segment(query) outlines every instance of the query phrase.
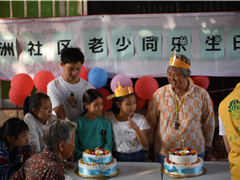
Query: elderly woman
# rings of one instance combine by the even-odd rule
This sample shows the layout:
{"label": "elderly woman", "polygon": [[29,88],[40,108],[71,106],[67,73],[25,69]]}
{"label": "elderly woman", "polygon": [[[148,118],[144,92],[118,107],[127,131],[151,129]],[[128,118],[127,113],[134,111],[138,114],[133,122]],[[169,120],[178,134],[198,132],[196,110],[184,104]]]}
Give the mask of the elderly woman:
{"label": "elderly woman", "polygon": [[43,136],[43,140],[45,144],[44,150],[40,153],[36,154],[27,160],[25,164],[14,174],[9,178],[12,179],[50,179],[63,180],[65,179],[64,174],[64,166],[63,161],[71,156],[73,152],[75,146],[74,141],[75,143],[75,133],[76,125],[68,121],[59,119],[52,122],[45,131]]}
{"label": "elderly woman", "polygon": [[188,78],[190,75],[190,61],[186,56],[182,55],[177,56],[174,54],[170,59],[169,65],[167,71],[167,77],[169,84],[162,87],[157,90],[152,97],[146,117],[151,128],[148,133],[149,143],[149,159],[157,161],[163,164],[165,158],[171,149],[182,148],[182,141],[184,141],[184,146],[193,148],[197,151],[198,155],[204,159],[205,151],[205,147],[211,147],[214,133],[215,124],[214,117],[214,113],[210,97],[206,90],[196,85],[192,84]]}

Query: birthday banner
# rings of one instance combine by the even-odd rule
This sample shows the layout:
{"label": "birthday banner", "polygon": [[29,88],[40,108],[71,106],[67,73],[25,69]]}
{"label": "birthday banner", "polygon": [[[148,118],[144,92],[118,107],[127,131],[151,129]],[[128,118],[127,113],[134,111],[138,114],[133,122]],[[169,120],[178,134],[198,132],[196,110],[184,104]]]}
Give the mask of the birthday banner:
{"label": "birthday banner", "polygon": [[68,47],[79,47],[83,52],[85,56],[85,61],[84,66],[89,70],[96,67],[104,68],[110,78],[118,74],[124,74],[132,78],[138,78],[145,75],[149,75],[155,77],[165,77],[169,59],[174,52],[185,55],[191,60],[191,75],[218,76],[240,76],[240,15],[236,12],[229,12],[225,13],[197,13],[163,14],[125,15],[108,15],[65,17],[49,18],[17,19],[0,19],[0,79],[11,80],[13,76],[19,73],[26,73],[33,77],[38,71],[45,70],[52,72],[55,77],[62,75],[63,71],[59,64],[62,51]]}

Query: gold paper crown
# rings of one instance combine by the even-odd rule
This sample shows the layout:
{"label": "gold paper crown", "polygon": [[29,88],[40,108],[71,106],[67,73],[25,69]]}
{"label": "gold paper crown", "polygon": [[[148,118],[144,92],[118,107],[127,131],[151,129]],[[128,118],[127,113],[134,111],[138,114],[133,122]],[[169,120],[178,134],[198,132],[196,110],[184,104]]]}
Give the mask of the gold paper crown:
{"label": "gold paper crown", "polygon": [[176,55],[176,51],[175,51],[173,56],[170,57],[169,65],[171,66],[183,68],[188,69],[190,68],[190,62],[188,60],[180,58],[182,57],[180,56],[177,57]]}
{"label": "gold paper crown", "polygon": [[118,88],[115,87],[117,86],[114,86],[115,92],[116,93],[109,96],[107,96],[107,100],[111,99],[115,97],[119,97],[124,96],[130,94],[134,92],[133,88],[132,88],[130,83],[129,86],[126,86],[126,84],[124,84],[124,87],[120,85],[120,83],[118,80],[117,84],[118,82]]}

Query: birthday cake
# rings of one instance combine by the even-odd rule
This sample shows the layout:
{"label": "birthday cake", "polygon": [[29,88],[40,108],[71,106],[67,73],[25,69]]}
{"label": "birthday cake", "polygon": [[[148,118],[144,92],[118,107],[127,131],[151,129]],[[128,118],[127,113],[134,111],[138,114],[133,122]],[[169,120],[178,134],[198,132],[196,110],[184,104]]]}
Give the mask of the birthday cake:
{"label": "birthday cake", "polygon": [[186,148],[184,149],[176,148],[175,150],[171,149],[171,151],[169,153],[169,157],[165,158],[164,161],[164,170],[171,175],[176,175],[185,176],[192,175],[196,176],[201,174],[203,170],[203,162],[202,158],[198,157],[196,151],[191,148],[184,147]]}
{"label": "birthday cake", "polygon": [[105,150],[101,148],[100,149],[96,148],[97,149],[88,149],[83,152],[83,155],[81,159],[79,160],[78,161],[78,172],[81,176],[86,177],[94,178],[97,177],[107,176],[111,176],[116,173],[117,169],[117,162],[115,158],[112,158],[112,153],[107,150]]}

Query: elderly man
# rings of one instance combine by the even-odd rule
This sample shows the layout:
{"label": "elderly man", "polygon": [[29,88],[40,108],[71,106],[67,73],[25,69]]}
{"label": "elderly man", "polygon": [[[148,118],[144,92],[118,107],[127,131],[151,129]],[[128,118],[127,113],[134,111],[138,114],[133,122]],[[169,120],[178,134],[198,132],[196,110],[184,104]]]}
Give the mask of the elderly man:
{"label": "elderly man", "polygon": [[171,149],[180,148],[182,147],[182,141],[184,141],[185,146],[195,149],[200,157],[204,159],[205,151],[205,147],[211,147],[215,128],[214,113],[210,97],[206,90],[191,83],[188,78],[190,75],[190,61],[186,56],[182,55],[176,56],[176,51],[175,54],[171,57],[167,71],[167,77],[169,84],[162,87],[157,90],[152,97],[148,112],[146,117],[151,128],[148,133],[149,141],[149,159],[154,160],[154,154],[155,156],[155,160],[163,164],[165,158]]}
{"label": "elderly man", "polygon": [[25,180],[36,179],[50,179],[65,180],[64,173],[64,166],[63,161],[71,156],[75,146],[75,133],[76,125],[68,121],[59,119],[52,122],[49,126],[44,133],[43,140],[45,144],[44,150],[40,153],[36,154],[27,160],[25,164],[16,172],[9,178],[12,180],[27,179]]}

